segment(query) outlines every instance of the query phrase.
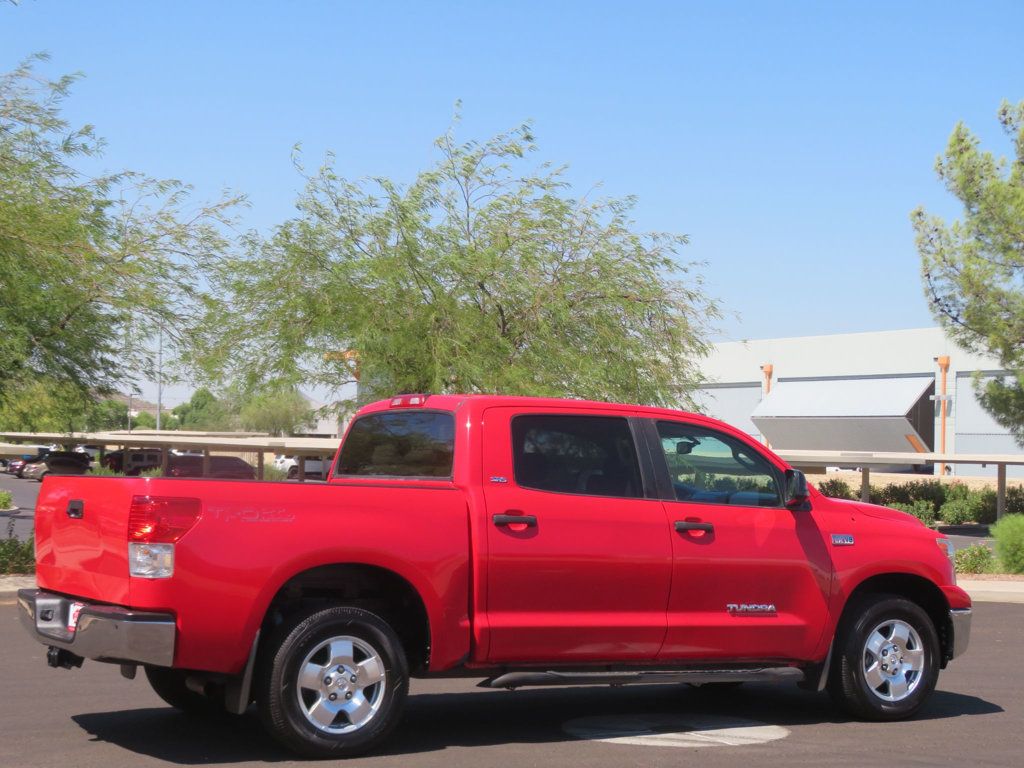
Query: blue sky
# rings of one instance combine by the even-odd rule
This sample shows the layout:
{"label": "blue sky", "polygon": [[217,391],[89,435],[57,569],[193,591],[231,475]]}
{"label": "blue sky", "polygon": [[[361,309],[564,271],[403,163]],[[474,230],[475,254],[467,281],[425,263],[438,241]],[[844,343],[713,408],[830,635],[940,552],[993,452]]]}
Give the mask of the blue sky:
{"label": "blue sky", "polygon": [[290,148],[300,140],[311,163],[332,148],[345,175],[382,174],[405,180],[432,161],[431,141],[448,127],[456,100],[464,102],[460,136],[482,138],[532,118],[543,159],[570,164],[570,178],[581,193],[598,183],[606,195],[636,194],[638,227],[687,233],[693,241],[683,257],[704,262],[709,289],[732,314],[720,323],[719,338],[750,338],[918,327],[933,324],[922,295],[909,213],[919,203],[946,215],[957,211],[934,175],[933,162],[961,118],[999,153],[1009,149],[994,117],[1001,99],[1024,100],[1023,2],[755,2],[716,3],[486,2],[65,2],[25,0],[18,6],[0,5],[0,68],[7,70],[35,50],[52,53],[47,73],[84,72],[67,111],[73,122],[90,121],[110,143],[101,167],[136,169],[189,181],[207,198],[226,186],[250,195],[244,224],[265,230],[291,215],[299,181],[290,164]]}

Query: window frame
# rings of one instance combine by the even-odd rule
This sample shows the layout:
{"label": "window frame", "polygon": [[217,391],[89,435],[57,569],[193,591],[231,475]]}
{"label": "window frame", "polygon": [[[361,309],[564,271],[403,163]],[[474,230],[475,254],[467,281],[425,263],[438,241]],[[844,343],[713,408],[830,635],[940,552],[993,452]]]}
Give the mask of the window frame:
{"label": "window frame", "polygon": [[[657,487],[655,481],[656,473],[645,438],[638,425],[639,419],[631,415],[620,413],[568,412],[560,411],[524,411],[513,414],[508,423],[508,443],[512,475],[512,483],[519,489],[535,492],[567,496],[586,497],[627,501],[658,499]],[[603,494],[572,491],[563,491],[536,487],[522,484],[517,475],[517,454],[514,429],[515,420],[523,417],[588,418],[620,419],[625,422],[633,447],[633,451],[641,486],[639,494],[630,496],[612,496]]]}
{"label": "window frame", "polygon": [[[363,481],[388,480],[403,480],[453,482],[458,444],[458,438],[454,411],[435,408],[396,408],[378,410],[364,414],[352,420],[340,445],[335,458],[332,463],[330,479],[337,479]],[[358,422],[369,418],[391,414],[439,414],[448,416],[451,420],[453,429],[452,448],[452,459],[450,471],[447,475],[412,475],[348,474],[339,472],[342,454],[354,428]]]}
{"label": "window frame", "polygon": [[[756,510],[775,510],[788,509],[785,504],[785,479],[784,472],[770,456],[754,444],[728,432],[698,423],[684,420],[659,417],[645,418],[643,431],[655,466],[659,495],[662,500],[683,504],[688,504]],[[780,504],[771,506],[703,501],[677,498],[658,429],[660,422],[707,433],[717,439],[725,438],[742,444],[766,464],[776,485]]]}

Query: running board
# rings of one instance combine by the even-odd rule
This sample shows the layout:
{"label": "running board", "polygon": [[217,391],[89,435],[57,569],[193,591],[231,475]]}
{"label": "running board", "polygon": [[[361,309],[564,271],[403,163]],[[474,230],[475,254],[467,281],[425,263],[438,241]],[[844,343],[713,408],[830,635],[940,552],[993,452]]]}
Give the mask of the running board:
{"label": "running board", "polygon": [[659,670],[619,671],[588,671],[568,672],[546,671],[512,672],[482,681],[478,687],[511,689],[528,686],[585,685],[611,685],[616,686],[632,684],[673,683],[687,683],[697,685],[713,683],[738,682],[763,682],[804,681],[805,675],[801,669],[794,667],[763,667],[742,669]]}

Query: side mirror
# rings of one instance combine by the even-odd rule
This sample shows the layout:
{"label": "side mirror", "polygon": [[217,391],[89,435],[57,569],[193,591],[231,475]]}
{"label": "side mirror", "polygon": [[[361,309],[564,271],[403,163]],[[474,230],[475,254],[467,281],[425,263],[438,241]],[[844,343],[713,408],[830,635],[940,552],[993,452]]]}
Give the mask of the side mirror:
{"label": "side mirror", "polygon": [[792,509],[799,509],[804,507],[809,501],[810,496],[805,475],[800,470],[788,469],[785,475],[785,507]]}

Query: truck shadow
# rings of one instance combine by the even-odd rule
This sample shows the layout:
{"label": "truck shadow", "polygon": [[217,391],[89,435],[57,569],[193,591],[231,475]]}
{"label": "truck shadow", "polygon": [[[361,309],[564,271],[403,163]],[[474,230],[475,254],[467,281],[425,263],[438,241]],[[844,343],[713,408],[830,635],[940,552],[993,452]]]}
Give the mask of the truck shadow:
{"label": "truck shadow", "polygon": [[[750,685],[737,690],[717,691],[662,685],[612,690],[606,687],[507,691],[476,690],[417,694],[409,698],[404,719],[389,742],[375,757],[411,755],[459,747],[569,743],[577,740],[561,729],[566,720],[587,717],[659,714],[714,716],[745,719],[794,729],[849,722],[825,696],[780,686]],[[95,740],[111,743],[128,751],[181,765],[202,765],[220,763],[295,761],[295,756],[278,746],[266,733],[252,710],[242,717],[193,718],[165,707],[74,715],[72,719]],[[854,723],[866,744],[880,738],[902,737],[919,722],[1000,713],[1004,708],[978,697],[939,690],[914,720],[897,723]]]}

